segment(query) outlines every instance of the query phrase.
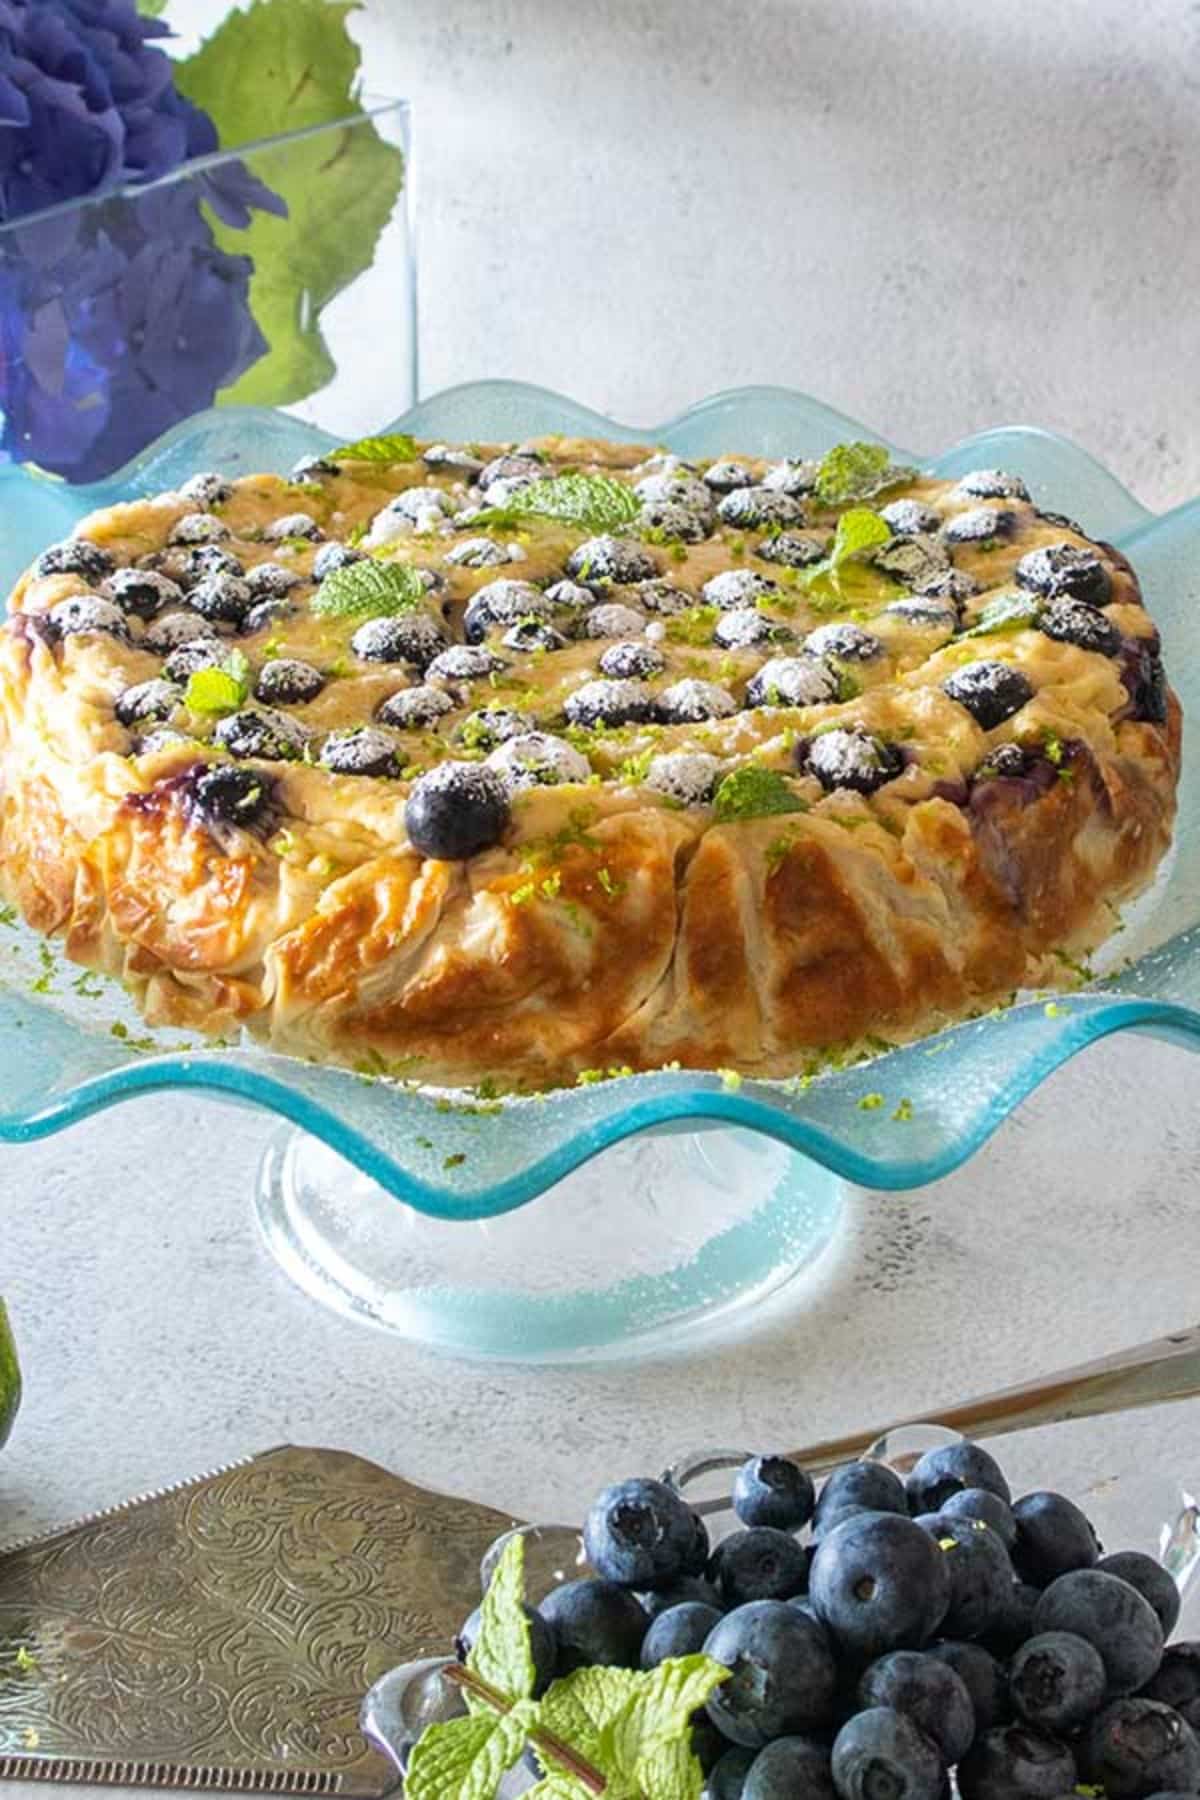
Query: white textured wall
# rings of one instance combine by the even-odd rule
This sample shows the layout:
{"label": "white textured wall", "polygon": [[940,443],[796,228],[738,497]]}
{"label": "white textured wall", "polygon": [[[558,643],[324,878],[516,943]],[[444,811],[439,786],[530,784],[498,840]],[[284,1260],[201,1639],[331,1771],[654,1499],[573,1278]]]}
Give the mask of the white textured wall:
{"label": "white textured wall", "polygon": [[369,0],[356,22],[372,88],[409,93],[419,104],[425,388],[486,374],[539,380],[634,421],[659,419],[703,392],[744,381],[795,383],[921,449],[998,421],[1036,421],[1069,433],[1105,458],[1151,503],[1167,504],[1200,490],[1200,179],[1200,9],[1181,0],[1010,0],[1003,5],[914,0]]}

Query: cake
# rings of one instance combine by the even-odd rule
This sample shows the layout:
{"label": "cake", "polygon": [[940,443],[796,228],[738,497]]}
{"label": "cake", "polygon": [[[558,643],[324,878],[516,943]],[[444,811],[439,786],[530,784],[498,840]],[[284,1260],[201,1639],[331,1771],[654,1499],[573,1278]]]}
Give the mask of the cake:
{"label": "cake", "polygon": [[123,980],[150,1021],[218,1034],[244,1029],[279,1051],[434,1083],[520,1090],[673,1065],[782,1077],[924,1033],[1061,978],[1117,926],[1119,906],[1151,880],[1172,836],[1182,719],[1133,570],[1121,554],[1033,500],[1019,477],[989,468],[942,480],[894,465],[873,445],[841,445],[820,459],[695,459],[597,440],[449,446],[385,437],[306,460],[290,476],[198,474],[175,491],[107,508],[43,553],[17,584],[0,637],[0,886],[34,928],[61,939],[70,958]]}

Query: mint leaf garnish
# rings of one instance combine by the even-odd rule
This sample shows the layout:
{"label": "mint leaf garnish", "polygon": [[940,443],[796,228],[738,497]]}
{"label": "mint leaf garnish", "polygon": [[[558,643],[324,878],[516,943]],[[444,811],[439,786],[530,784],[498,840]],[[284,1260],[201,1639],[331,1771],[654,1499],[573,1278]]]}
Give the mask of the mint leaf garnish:
{"label": "mint leaf garnish", "polygon": [[647,1786],[655,1795],[666,1791],[656,1784],[651,1787],[645,1783],[642,1771],[645,1760],[669,1749],[678,1742],[686,1746],[687,1728],[692,1715],[728,1676],[728,1670],[702,1653],[668,1660],[638,1682],[637,1688],[609,1729],[609,1736],[617,1771],[629,1779]]}
{"label": "mint leaf garnish", "polygon": [[524,1701],[505,1716],[483,1711],[429,1727],[413,1748],[405,1774],[404,1792],[408,1800],[446,1800],[451,1794],[458,1800],[493,1800],[503,1776],[521,1757],[535,1707]]}
{"label": "mint leaf garnish", "polygon": [[193,713],[218,716],[236,712],[248,697],[250,664],[244,654],[235,648],[223,665],[195,671],[188,679],[184,697],[185,706]]}
{"label": "mint leaf garnish", "polygon": [[541,1720],[544,1727],[569,1743],[588,1760],[600,1764],[604,1755],[609,1728],[636,1695],[640,1678],[635,1672],[614,1668],[586,1666],[554,1682],[541,1703]]}
{"label": "mint leaf garnish", "polygon": [[392,615],[414,610],[424,599],[426,590],[419,573],[408,564],[394,562],[384,563],[366,559],[335,570],[321,583],[311,602],[311,610],[316,615],[330,617],[372,617]]}
{"label": "mint leaf garnish", "polygon": [[339,447],[329,453],[330,459],[338,462],[351,461],[390,464],[414,460],[418,453],[416,441],[408,434],[392,434],[366,437]]}
{"label": "mint leaf garnish", "polygon": [[468,1667],[486,1681],[517,1699],[530,1698],[537,1683],[528,1623],[523,1604],[525,1553],[525,1539],[518,1533],[511,1538],[497,1564],[482,1602],[478,1635],[468,1659]]}
{"label": "mint leaf garnish", "polygon": [[640,514],[641,503],[630,487],[606,475],[568,474],[535,481],[518,491],[501,507],[484,510],[474,521],[480,525],[517,523],[528,517],[544,517],[598,532],[618,531],[634,522]]}
{"label": "mint leaf garnish", "polygon": [[825,506],[836,506],[870,498],[890,487],[915,478],[918,472],[915,468],[892,464],[888,451],[881,446],[859,441],[834,446],[819,463],[814,486],[815,497]]}
{"label": "mint leaf garnish", "polygon": [[714,805],[717,820],[722,823],[807,810],[805,802],[797,796],[783,775],[757,764],[747,764],[725,777],[716,789]]}
{"label": "mint leaf garnish", "polygon": [[960,634],[964,639],[1006,631],[1023,629],[1035,623],[1041,610],[1039,602],[1030,594],[1014,591],[996,596],[983,607],[974,625]]}
{"label": "mint leaf garnish", "polygon": [[806,586],[816,586],[828,583],[837,588],[842,573],[847,565],[889,541],[892,535],[889,527],[879,514],[867,508],[857,507],[844,512],[838,519],[834,540],[829,552],[822,561],[800,572],[800,582]]}

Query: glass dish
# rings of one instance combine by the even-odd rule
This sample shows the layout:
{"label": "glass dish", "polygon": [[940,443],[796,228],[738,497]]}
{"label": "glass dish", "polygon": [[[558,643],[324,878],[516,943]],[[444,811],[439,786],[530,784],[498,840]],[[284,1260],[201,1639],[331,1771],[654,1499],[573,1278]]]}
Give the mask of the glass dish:
{"label": "glass dish", "polygon": [[[1167,866],[1097,967],[1104,979],[1069,995],[1042,996],[814,1082],[806,1089],[695,1072],[649,1074],[482,1108],[242,1047],[220,1050],[147,1030],[107,988],[100,997],[22,930],[0,931],[0,1030],[12,1053],[0,1065],[0,1139],[29,1140],[132,1095],[169,1087],[196,1087],[269,1109],[308,1136],[272,1146],[259,1185],[259,1212],[268,1240],[294,1279],[341,1310],[449,1349],[508,1356],[561,1355],[657,1343],[665,1333],[714,1327],[809,1267],[836,1231],[841,1180],[887,1189],[916,1188],[963,1163],[1047,1074],[1098,1037],[1133,1027],[1196,1046],[1200,1034],[1200,747],[1186,731],[1177,842]],[[888,447],[944,476],[995,464],[1022,473],[1035,497],[1080,517],[1090,534],[1116,542],[1134,560],[1187,716],[1200,719],[1200,500],[1156,518],[1087,454],[1055,435],[1017,426],[983,433],[931,458]],[[761,387],[713,396],[664,424],[628,428],[555,394],[515,384],[486,381],[424,400],[394,423],[422,437],[483,439],[555,431],[662,443],[684,454],[818,452],[843,439],[878,435],[801,394]],[[200,468],[281,469],[337,440],[312,425],[270,410],[216,409],[178,426],[108,482],[83,490],[0,467],[0,578],[9,584],[35,553],[94,507],[173,484]],[[610,1147],[651,1132],[669,1136],[584,1165]]]}

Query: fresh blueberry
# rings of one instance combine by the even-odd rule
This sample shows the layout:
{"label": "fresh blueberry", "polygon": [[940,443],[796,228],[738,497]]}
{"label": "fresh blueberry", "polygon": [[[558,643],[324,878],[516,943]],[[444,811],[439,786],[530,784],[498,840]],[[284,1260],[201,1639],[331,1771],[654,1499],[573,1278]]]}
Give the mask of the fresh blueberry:
{"label": "fresh blueberry", "polygon": [[534,787],[586,782],[592,771],[586,757],[563,739],[550,734],[527,730],[504,741],[487,757],[487,766],[496,772],[510,792]]}
{"label": "fresh blueberry", "polygon": [[676,1490],[657,1480],[635,1478],[605,1488],[590,1507],[584,1524],[583,1539],[589,1562],[601,1577],[635,1588],[651,1590],[674,1581],[684,1572],[694,1541],[693,1514]]}
{"label": "fresh blueberry", "polygon": [[166,659],[163,666],[163,675],[168,681],[185,685],[192,675],[205,669],[221,667],[226,659],[226,648],[216,637],[202,637],[192,639],[177,646]]}
{"label": "fresh blueberry", "polygon": [[668,500],[648,502],[643,505],[637,523],[637,530],[647,534],[653,532],[670,542],[700,543],[708,536],[712,527],[711,515],[707,511],[699,510],[678,502]]}
{"label": "fresh blueberry", "polygon": [[1182,1601],[1178,1584],[1156,1559],[1142,1552],[1128,1550],[1103,1557],[1096,1566],[1099,1571],[1115,1576],[1133,1586],[1152,1607],[1159,1619],[1164,1639],[1169,1638],[1179,1619]]}
{"label": "fresh blueberry", "polygon": [[312,565],[312,579],[319,583],[338,570],[365,561],[365,553],[357,548],[339,541],[331,541],[322,545],[315,555]]}
{"label": "fresh blueberry", "polygon": [[815,777],[826,791],[844,789],[867,795],[893,780],[904,771],[904,759],[900,750],[860,728],[838,728],[818,734],[800,747],[804,753],[797,758],[800,766]]}
{"label": "fresh blueberry", "polygon": [[531,731],[532,722],[528,714],[510,708],[496,707],[485,707],[472,712],[460,724],[456,736],[473,749],[490,750],[510,739],[527,734]]}
{"label": "fresh blueberry", "polygon": [[201,767],[190,783],[186,801],[188,811],[202,822],[233,825],[248,828],[260,821],[271,807],[273,788],[269,779],[259,772],[225,763]]}
{"label": "fresh blueberry", "polygon": [[757,1759],[758,1752],[735,1745],[726,1751],[709,1775],[707,1789],[707,1800],[745,1800],[745,1784],[752,1766]]}
{"label": "fresh blueberry", "polygon": [[999,1616],[993,1619],[985,1639],[986,1647],[999,1657],[1006,1658],[1033,1633],[1033,1614],[1042,1590],[1025,1581],[1017,1580],[1006,1598],[1004,1606]]}
{"label": "fresh blueberry", "polygon": [[658,694],[655,708],[657,719],[666,724],[698,723],[729,717],[739,711],[738,702],[728,690],[716,683],[689,677],[672,684]]}
{"label": "fresh blueberry", "polygon": [[811,1552],[799,1545],[790,1532],[766,1526],[757,1526],[733,1534],[723,1541],[720,1548],[718,1583],[723,1605],[729,1609],[760,1600],[785,1600],[802,1594],[807,1586]]}
{"label": "fresh blueberry", "polygon": [[571,554],[565,566],[568,575],[588,584],[600,582],[632,583],[652,578],[657,574],[657,565],[653,557],[638,544],[610,535],[601,535],[582,542]]}
{"label": "fresh blueberry", "polygon": [[975,1716],[976,1730],[980,1735],[1011,1718],[1007,1676],[1001,1662],[982,1644],[957,1640],[946,1640],[932,1646],[927,1654],[946,1664],[960,1677],[970,1696]]}
{"label": "fresh blueberry", "polygon": [[925,534],[908,537],[895,537],[870,556],[873,566],[913,590],[923,590],[930,582],[949,571],[950,557],[943,543]]}
{"label": "fresh blueberry", "polygon": [[746,687],[746,702],[749,707],[805,707],[826,704],[837,700],[839,691],[838,681],[834,672],[820,660],[804,655],[773,657],[757,671]]}
{"label": "fresh blueberry", "polygon": [[967,1686],[946,1662],[921,1652],[900,1650],[889,1653],[870,1665],[861,1678],[856,1695],[860,1709],[890,1708],[907,1716],[934,1744],[945,1763],[954,1765],[967,1751],[977,1732],[974,1709]]}
{"label": "fresh blueberry", "polygon": [[51,636],[56,640],[78,635],[102,635],[128,642],[129,634],[126,616],[119,606],[94,594],[88,593],[73,595],[53,605],[45,616]]}
{"label": "fresh blueberry", "polygon": [[1012,1559],[1019,1575],[1034,1586],[1045,1587],[1066,1572],[1093,1567],[1100,1553],[1095,1533],[1088,1519],[1072,1501],[1055,1492],[1037,1491],[1020,1498],[1012,1505],[1019,1532]]}
{"label": "fresh blueberry", "polygon": [[464,636],[469,644],[481,644],[489,629],[496,627],[508,627],[529,617],[548,621],[552,617],[553,605],[542,591],[531,583],[507,578],[499,578],[478,589],[467,605],[463,621]]}
{"label": "fresh blueberry", "polygon": [[230,528],[223,520],[208,513],[196,512],[182,515],[171,527],[167,540],[168,544],[175,546],[192,546],[214,544],[230,538],[231,534]]}
{"label": "fresh blueberry", "polygon": [[824,1483],[816,1502],[814,1521],[826,1517],[834,1510],[850,1504],[879,1512],[893,1512],[907,1517],[908,1503],[904,1482],[892,1469],[881,1463],[861,1460],[841,1465],[833,1470]]}
{"label": "fresh blueberry", "polygon": [[646,1615],[631,1591],[610,1581],[582,1579],[555,1587],[540,1603],[539,1610],[556,1637],[558,1673],[562,1677],[583,1666],[637,1668],[648,1625]]}
{"label": "fresh blueberry", "polygon": [[1106,1696],[1107,1680],[1104,1662],[1093,1644],[1071,1632],[1049,1631],[1031,1637],[1015,1652],[1009,1671],[1010,1694],[1015,1710],[1030,1727],[1056,1733],[1071,1731],[1101,1709]]}
{"label": "fresh blueberry", "polygon": [[435,725],[439,718],[454,710],[454,701],[441,689],[423,684],[393,693],[377,707],[376,716],[381,723],[404,730],[425,729]]}
{"label": "fresh blueberry", "polygon": [[1200,1740],[1183,1718],[1164,1704],[1147,1698],[1124,1698],[1110,1705],[1093,1721],[1081,1739],[1079,1761],[1083,1779],[1101,1789],[1108,1800],[1137,1800],[1161,1790],[1180,1790],[1194,1794],[1200,1787]]}
{"label": "fresh blueberry", "polygon": [[1110,657],[1119,655],[1122,645],[1121,632],[1104,614],[1084,602],[1065,598],[1052,601],[1039,613],[1037,628],[1050,638]]}
{"label": "fresh blueberry", "polygon": [[128,728],[150,721],[165,721],[182,701],[182,690],[177,684],[161,679],[151,679],[126,688],[117,698],[114,709],[117,720]]}
{"label": "fresh blueberry", "polygon": [[383,778],[397,778],[404,763],[394,739],[384,732],[368,725],[332,732],[325,740],[320,753],[321,766],[331,772],[342,775]]}
{"label": "fresh blueberry", "polygon": [[689,1725],[689,1746],[691,1753],[700,1763],[702,1771],[706,1776],[722,1758],[728,1747],[728,1742],[708,1717],[703,1708],[692,1713]]}
{"label": "fresh blueberry", "polygon": [[128,615],[149,621],[167,607],[182,605],[185,599],[179,585],[157,571],[132,568],[120,568],[104,582],[101,590],[104,596]]}
{"label": "fresh blueberry", "polygon": [[762,486],[794,496],[801,496],[811,493],[815,486],[820,466],[816,461],[800,459],[784,459],[771,467],[762,478]]}
{"label": "fresh blueberry", "polygon": [[591,588],[568,580],[560,580],[545,589],[545,597],[557,608],[576,612],[585,611],[594,605],[596,597]]}
{"label": "fresh blueberry", "polygon": [[280,600],[300,585],[302,578],[297,572],[273,561],[265,561],[252,566],[246,573],[244,579],[255,602]]}
{"label": "fresh blueberry", "polygon": [[405,662],[420,670],[429,669],[446,647],[446,638],[441,624],[427,612],[417,611],[368,619],[354,631],[350,644],[351,652],[362,661],[386,663]]}
{"label": "fresh blueberry", "polygon": [[783,528],[804,525],[806,513],[801,502],[785,492],[764,486],[751,486],[734,489],[723,497],[718,506],[718,516],[723,523],[741,529],[763,529],[774,526]]}
{"label": "fresh blueberry", "polygon": [[247,710],[219,719],[214,731],[214,741],[239,759],[290,760],[302,754],[307,737],[304,728],[289,715],[272,710]]}
{"label": "fresh blueberry", "polygon": [[1016,665],[992,660],[981,660],[963,666],[950,675],[942,684],[943,692],[967,710],[984,731],[990,731],[1012,716],[1032,699],[1034,690],[1027,676]]}
{"label": "fresh blueberry", "polygon": [[429,664],[425,672],[429,679],[457,682],[468,682],[502,672],[508,665],[504,659],[485,646],[456,644],[439,652]]}
{"label": "fresh blueberry", "polygon": [[763,1600],[736,1608],[717,1624],[704,1645],[704,1653],[730,1670],[730,1678],[711,1694],[706,1704],[710,1718],[731,1742],[756,1750],[780,1736],[820,1729],[831,1722],[836,1684],[836,1665],[830,1641],[820,1625],[798,1609],[781,1601]]}
{"label": "fresh blueberry", "polygon": [[657,578],[632,584],[624,592],[625,600],[660,617],[674,617],[691,610],[698,604],[695,594],[681,588],[666,578]]}
{"label": "fresh blueberry", "polygon": [[760,599],[768,599],[779,595],[778,585],[768,578],[749,569],[731,569],[723,571],[709,579],[703,586],[702,595],[704,602],[724,612],[753,605]]}
{"label": "fresh blueberry", "polygon": [[660,651],[647,642],[623,641],[611,645],[605,649],[599,660],[599,666],[603,675],[615,680],[645,680],[662,673],[666,667],[666,659]]}
{"label": "fresh blueberry", "polygon": [[290,539],[302,539],[313,542],[321,542],[325,536],[323,529],[311,515],[302,511],[280,516],[263,527],[263,540],[270,542],[280,542]]}
{"label": "fresh blueberry", "polygon": [[244,565],[234,553],[217,543],[208,543],[192,547],[180,553],[181,560],[178,566],[178,574],[172,568],[165,571],[189,587],[196,582],[217,575],[229,575],[241,578],[245,575]]}
{"label": "fresh blueberry", "polygon": [[654,715],[654,695],[640,680],[597,679],[586,683],[569,695],[564,702],[564,712],[572,724],[588,727],[600,724],[610,727],[648,721]]}
{"label": "fresh blueberry", "polygon": [[982,1520],[992,1528],[1010,1552],[1016,1541],[1017,1528],[1010,1504],[996,1492],[985,1488],[969,1486],[948,1494],[941,1503],[940,1510],[945,1516]]}
{"label": "fresh blueberry", "polygon": [[248,612],[241,626],[241,636],[251,636],[273,628],[280,620],[295,617],[298,609],[284,597],[271,597],[258,602]]}
{"label": "fresh blueberry", "polygon": [[706,752],[678,751],[661,754],[651,759],[645,778],[645,785],[687,806],[706,804],[711,799],[723,767],[718,758]]}
{"label": "fresh blueberry", "polygon": [[90,581],[99,581],[112,574],[116,566],[114,556],[106,549],[83,537],[67,539],[50,547],[39,556],[34,565],[33,573],[39,577],[57,574],[77,574]]}
{"label": "fresh blueberry", "polygon": [[1132,1694],[1154,1676],[1163,1656],[1163,1632],[1157,1613],[1140,1592],[1118,1577],[1091,1567],[1062,1574],[1045,1589],[1036,1607],[1033,1620],[1035,1632],[1061,1631],[1074,1633],[1092,1643],[1104,1661],[1110,1696]]}
{"label": "fresh blueberry", "polygon": [[941,1800],[944,1786],[944,1766],[935,1745],[907,1716],[887,1707],[874,1707],[853,1716],[842,1727],[834,1742],[832,1754],[833,1781],[840,1800]]}
{"label": "fresh blueberry", "polygon": [[784,531],[767,537],[756,546],[755,554],[760,558],[784,567],[797,568],[809,567],[823,560],[827,552],[827,545],[822,539],[796,532]]}
{"label": "fresh blueberry", "polygon": [[820,657],[831,657],[843,660],[865,662],[875,660],[885,653],[885,647],[877,636],[852,623],[830,623],[817,628],[806,637],[802,646],[802,652]]}
{"label": "fresh blueberry", "polygon": [[782,1455],[761,1455],[749,1459],[738,1472],[733,1487],[732,1502],[734,1511],[745,1527],[770,1526],[783,1531],[798,1531],[811,1520],[815,1505],[815,1494],[813,1480],[798,1463]]}
{"label": "fresh blueberry", "polygon": [[957,1768],[957,1784],[962,1800],[1056,1800],[1073,1792],[1078,1775],[1072,1749],[1052,1735],[1035,1731],[1022,1723],[995,1727],[980,1736]]}
{"label": "fresh blueberry", "polygon": [[1092,550],[1066,543],[1039,547],[1022,556],[1016,565],[1015,578],[1018,584],[1049,599],[1070,598],[1099,607],[1107,603],[1111,596],[1111,577],[1100,557]]}
{"label": "fresh blueberry", "polygon": [[226,574],[215,574],[198,582],[189,592],[188,603],[192,609],[214,624],[242,625],[254,601],[254,596],[248,582],[238,576]]}
{"label": "fresh blueberry", "polygon": [[879,1510],[851,1501],[827,1507],[813,1520],[812,1533],[814,1543],[819,1543],[848,1519],[873,1515]]}
{"label": "fresh blueberry", "polygon": [[809,1591],[817,1611],[847,1655],[869,1660],[895,1648],[920,1648],[934,1633],[946,1613],[952,1595],[946,1556],[929,1536],[910,1520],[887,1513],[850,1517],[821,1539],[810,1570]]}
{"label": "fresh blueberry", "polygon": [[645,475],[635,484],[634,494],[646,506],[669,504],[684,507],[691,512],[706,516],[711,515],[713,500],[712,490],[699,478],[683,470]]}
{"label": "fresh blueberry", "polygon": [[1030,497],[1026,483],[1017,475],[997,469],[981,469],[972,471],[960,478],[956,490],[957,494],[963,497],[989,499],[1014,498],[1028,501]]}
{"label": "fresh blueberry", "polygon": [[665,1610],[652,1621],[641,1648],[640,1662],[643,1670],[650,1670],[667,1660],[701,1653],[705,1642],[722,1617],[720,1610],[703,1604],[684,1603]]}
{"label": "fresh blueberry", "polygon": [[891,502],[879,509],[880,516],[889,527],[895,538],[934,534],[941,526],[941,517],[935,510],[914,499],[903,498]]}
{"label": "fresh blueberry", "polygon": [[640,1592],[638,1598],[649,1619],[653,1621],[669,1610],[693,1606],[722,1613],[720,1597],[716,1587],[701,1574],[686,1574],[660,1590]]}
{"label": "fresh blueberry", "polygon": [[1004,1617],[1014,1578],[1011,1560],[999,1536],[979,1518],[957,1518],[942,1514],[922,1516],[921,1522],[943,1551],[950,1579],[951,1597],[942,1625],[948,1636],[974,1638],[986,1635],[993,1625]]}
{"label": "fresh blueberry", "polygon": [[497,772],[480,764],[446,761],[415,780],[406,805],[405,822],[409,840],[419,854],[443,861],[464,861],[499,842],[509,824],[510,812],[507,789]]}
{"label": "fresh blueberry", "polygon": [[595,606],[587,613],[583,627],[584,636],[594,640],[627,638],[640,632],[645,628],[646,622],[644,615],[630,606],[617,602],[607,602]]}
{"label": "fresh blueberry", "polygon": [[254,689],[255,697],[263,703],[270,705],[303,704],[315,698],[325,686],[325,677],[311,665],[299,659],[277,658],[264,663],[257,676]]}
{"label": "fresh blueberry", "polygon": [[920,1458],[907,1478],[906,1487],[910,1508],[913,1513],[936,1513],[949,1496],[969,1488],[980,1488],[995,1494],[1007,1503],[1011,1501],[1011,1491],[998,1462],[981,1446],[967,1440],[931,1449]]}
{"label": "fresh blueberry", "polygon": [[713,640],[719,647],[729,650],[745,650],[757,648],[771,641],[786,637],[788,633],[778,625],[774,625],[753,607],[738,607],[721,615],[714,628]]}
{"label": "fresh blueberry", "polygon": [[537,619],[523,619],[503,633],[501,641],[503,647],[521,654],[529,654],[535,650],[556,651],[566,648],[568,639],[552,625]]}
{"label": "fresh blueberry", "polygon": [[508,548],[495,540],[484,536],[478,536],[459,541],[446,554],[446,561],[454,566],[478,569],[505,565],[512,560]]}
{"label": "fresh blueberry", "polygon": [[201,472],[186,480],[178,490],[179,494],[196,505],[205,508],[224,503],[233,495],[233,484],[217,472]]}
{"label": "fresh blueberry", "polygon": [[[529,1628],[530,1647],[535,1673],[534,1698],[541,1698],[556,1675],[557,1647],[553,1630],[538,1611],[525,1605],[523,1609]],[[481,1609],[477,1608],[468,1617],[454,1640],[457,1659],[461,1663],[466,1663],[477,1641],[481,1625]]]}
{"label": "fresh blueberry", "polygon": [[1121,679],[1129,695],[1129,716],[1138,721],[1160,724],[1166,723],[1168,715],[1168,691],[1164,667],[1161,658],[1153,644],[1144,640],[1126,639],[1122,647],[1120,667]]}
{"label": "fresh blueberry", "polygon": [[1008,508],[977,507],[959,513],[947,519],[942,526],[942,536],[949,543],[983,543],[1010,538],[1016,526],[1016,515]]}
{"label": "fresh blueberry", "polygon": [[183,746],[193,746],[195,741],[190,734],[171,726],[162,726],[152,731],[138,736],[134,743],[134,753],[138,755],[153,755]]}
{"label": "fresh blueberry", "polygon": [[519,487],[545,478],[548,471],[541,457],[503,452],[478,470],[477,485],[485,492],[499,482],[508,483],[508,491],[515,492]]}
{"label": "fresh blueberry", "polygon": [[742,1800],[796,1800],[797,1795],[806,1800],[838,1800],[832,1776],[830,1747],[818,1739],[800,1734],[776,1739],[757,1755],[742,1788]]}
{"label": "fresh blueberry", "polygon": [[961,612],[964,603],[979,593],[981,589],[979,582],[965,571],[955,568],[947,568],[913,584],[913,594],[924,598],[944,600]]}
{"label": "fresh blueberry", "polygon": [[703,480],[712,491],[721,494],[726,494],[734,490],[751,487],[755,479],[753,472],[743,463],[732,458],[715,460],[703,473]]}
{"label": "fresh blueberry", "polygon": [[1178,1711],[1195,1730],[1200,1731],[1200,1642],[1181,1642],[1166,1647],[1159,1669],[1147,1683],[1143,1691],[1147,1697],[1157,1699]]}

